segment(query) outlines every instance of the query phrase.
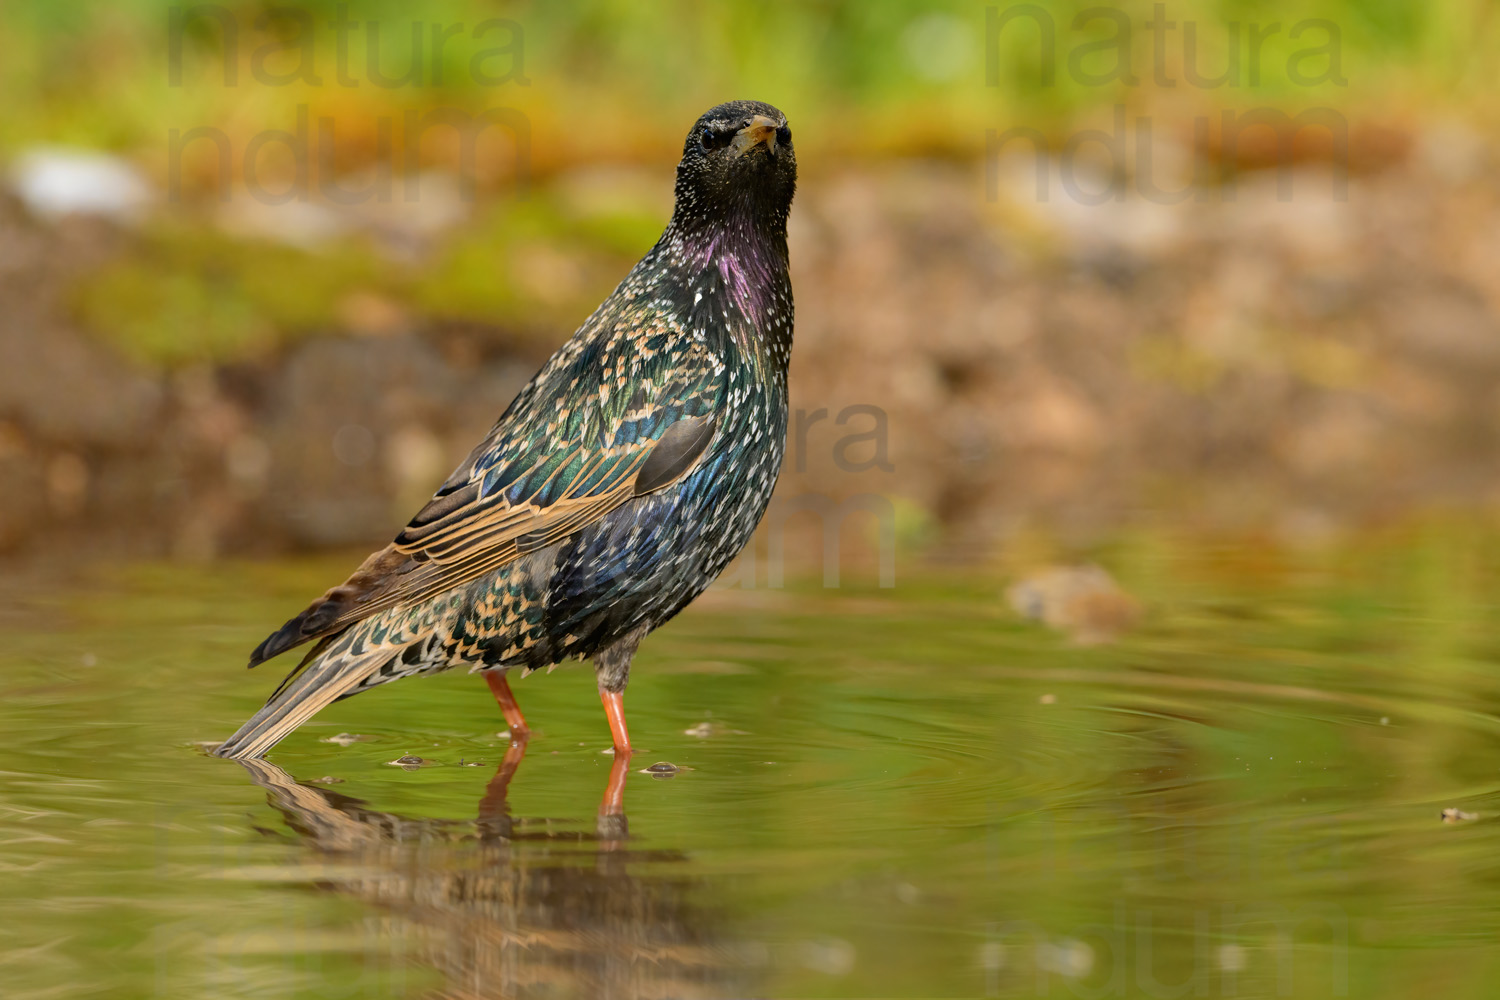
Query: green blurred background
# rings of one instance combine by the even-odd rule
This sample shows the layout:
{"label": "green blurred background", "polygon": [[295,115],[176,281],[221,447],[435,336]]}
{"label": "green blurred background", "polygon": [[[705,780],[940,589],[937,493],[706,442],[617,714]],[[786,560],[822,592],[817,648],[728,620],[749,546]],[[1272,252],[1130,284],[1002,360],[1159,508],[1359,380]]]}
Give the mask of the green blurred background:
{"label": "green blurred background", "polygon": [[[989,5],[977,3],[689,3],[180,5],[8,3],[0,14],[1,154],[12,166],[0,227],[6,323],[0,384],[0,468],[15,486],[0,503],[0,546],[34,555],[89,534],[89,549],[186,556],[376,542],[436,483],[516,389],[653,241],[670,209],[670,176],[686,126],[710,104],[747,95],[777,103],[793,123],[803,180],[791,241],[800,314],[793,404],[807,411],[878,403],[888,415],[888,454],[852,472],[834,461],[831,421],[798,442],[782,495],[890,496],[901,514],[902,543],[981,553],[1022,527],[1045,522],[1086,543],[1140,517],[1189,515],[1211,527],[1313,536],[1437,503],[1489,507],[1500,487],[1484,459],[1500,432],[1486,380],[1500,372],[1500,281],[1494,274],[1496,20],[1488,3]],[[1225,125],[1270,110],[1329,121],[1283,132]],[[490,113],[497,122],[466,141],[440,118]]]}
{"label": "green blurred background", "polygon": [[[0,18],[7,112],[0,126],[0,150],[13,157],[41,144],[107,151],[129,158],[171,202],[147,234],[153,256],[119,267],[81,294],[83,321],[139,361],[164,364],[230,359],[338,324],[340,297],[373,286],[422,316],[509,326],[540,321],[554,341],[577,316],[548,306],[509,266],[528,241],[548,240],[572,252],[639,256],[660,230],[665,185],[687,123],[727,95],[754,95],[782,106],[794,122],[805,176],[812,185],[849,163],[932,157],[967,165],[983,156],[986,129],[1037,128],[1059,147],[1077,130],[1101,124],[1118,104],[1172,132],[1226,108],[1337,109],[1350,121],[1361,168],[1387,168],[1432,118],[1457,114],[1482,131],[1494,117],[1496,19],[1483,3],[1175,4],[1162,10],[1171,30],[1154,32],[1152,4],[1031,6],[972,3],[572,4],[171,4],[139,1],[112,4],[9,4]],[[258,191],[316,201],[326,183],[366,191],[366,173],[383,165],[453,172],[465,170],[452,135],[438,133],[409,151],[403,115],[450,108],[477,114],[498,107],[523,115],[530,148],[520,157],[502,135],[478,143],[477,198],[464,204],[463,230],[418,267],[400,267],[379,259],[365,239],[320,240],[319,254],[300,254],[222,237],[204,216],[224,200],[261,200],[244,186],[246,153],[258,134],[294,128],[300,111],[330,123],[326,150],[314,132],[300,178],[279,144],[260,152]],[[580,220],[550,197],[550,180],[600,163],[641,165],[658,181],[654,200],[642,206],[640,192],[603,193]],[[205,139],[173,152],[172,133],[211,128],[228,139],[229,157]],[[511,204],[521,163],[539,188],[523,207]],[[1192,68],[1205,80],[1227,75],[1223,85],[1193,85]],[[393,200],[412,200],[397,177]],[[1133,81],[1115,72],[1123,55]]]}

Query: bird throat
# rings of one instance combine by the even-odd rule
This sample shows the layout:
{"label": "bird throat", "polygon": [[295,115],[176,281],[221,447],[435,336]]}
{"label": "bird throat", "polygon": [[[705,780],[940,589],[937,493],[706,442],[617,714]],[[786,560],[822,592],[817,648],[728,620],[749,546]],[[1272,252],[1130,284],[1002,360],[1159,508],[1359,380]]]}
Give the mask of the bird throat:
{"label": "bird throat", "polygon": [[686,272],[680,278],[683,288],[692,290],[690,313],[694,318],[728,320],[730,329],[742,348],[756,360],[785,355],[780,340],[791,338],[791,296],[785,235],[733,219],[699,227],[685,228],[674,234],[676,264]]}

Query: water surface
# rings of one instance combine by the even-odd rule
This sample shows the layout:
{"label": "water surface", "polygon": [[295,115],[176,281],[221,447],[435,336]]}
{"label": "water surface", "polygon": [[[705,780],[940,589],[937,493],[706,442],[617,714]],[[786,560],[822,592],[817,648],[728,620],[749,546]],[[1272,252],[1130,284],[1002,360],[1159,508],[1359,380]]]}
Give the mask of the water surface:
{"label": "water surface", "polygon": [[[639,752],[624,773],[623,815],[599,815],[612,776],[607,733],[588,669],[572,666],[514,683],[537,735],[513,747],[482,681],[462,674],[399,683],[331,707],[254,767],[206,757],[195,744],[229,734],[273,688],[279,664],[246,673],[245,652],[344,567],[345,559],[117,569],[13,598],[0,630],[0,970],[6,997],[566,997],[1493,996],[1500,967],[1500,630],[1495,623],[1497,535],[1472,525],[1433,525],[1304,553],[1140,535],[1094,553],[1149,607],[1142,626],[1116,643],[1086,648],[1013,616],[1001,598],[1002,571],[905,568],[895,589],[715,590],[643,647],[627,698]],[[683,768],[667,780],[639,772],[659,760]],[[1445,807],[1479,818],[1444,824]]]}

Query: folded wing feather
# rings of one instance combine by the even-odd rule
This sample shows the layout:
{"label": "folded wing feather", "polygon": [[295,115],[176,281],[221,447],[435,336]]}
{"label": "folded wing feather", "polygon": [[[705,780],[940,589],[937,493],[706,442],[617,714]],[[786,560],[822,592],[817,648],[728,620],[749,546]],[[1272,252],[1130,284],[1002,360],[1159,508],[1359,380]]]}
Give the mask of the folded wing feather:
{"label": "folded wing feather", "polygon": [[555,543],[607,515],[631,498],[653,492],[678,481],[700,461],[714,435],[716,408],[723,391],[718,363],[707,350],[693,349],[653,383],[660,388],[644,396],[639,392],[611,413],[601,400],[598,413],[573,414],[566,424],[586,431],[586,438],[561,441],[537,430],[556,430],[558,409],[536,383],[568,377],[555,361],[521,395],[483,442],[388,547],[371,555],[343,584],[333,588],[257,647],[249,660],[252,667],[306,641],[334,634],[353,623],[397,605],[418,603],[496,570],[522,555]]}

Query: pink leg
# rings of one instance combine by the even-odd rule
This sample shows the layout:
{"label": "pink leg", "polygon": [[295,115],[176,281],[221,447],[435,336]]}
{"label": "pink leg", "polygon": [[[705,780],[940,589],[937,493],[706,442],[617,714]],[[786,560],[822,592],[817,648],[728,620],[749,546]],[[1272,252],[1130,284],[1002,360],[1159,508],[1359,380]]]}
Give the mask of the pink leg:
{"label": "pink leg", "polygon": [[484,676],[506,720],[512,739],[523,740],[530,736],[530,729],[509,686],[504,673],[499,671],[485,671]]}
{"label": "pink leg", "polygon": [[623,757],[628,758],[632,752],[625,717],[623,701],[623,691],[611,692],[600,690],[600,696],[610,725],[617,761]]}

